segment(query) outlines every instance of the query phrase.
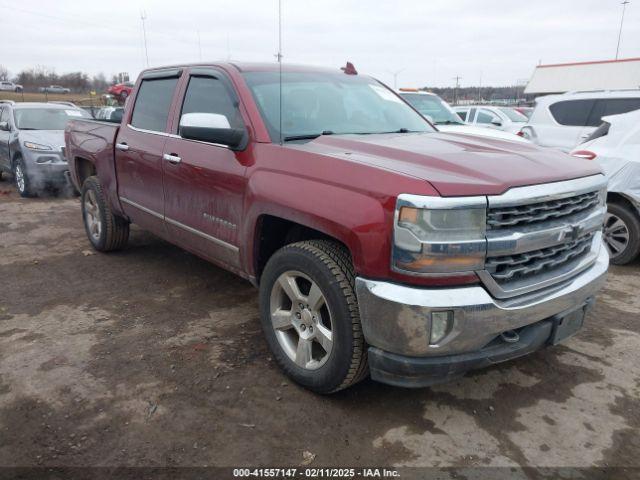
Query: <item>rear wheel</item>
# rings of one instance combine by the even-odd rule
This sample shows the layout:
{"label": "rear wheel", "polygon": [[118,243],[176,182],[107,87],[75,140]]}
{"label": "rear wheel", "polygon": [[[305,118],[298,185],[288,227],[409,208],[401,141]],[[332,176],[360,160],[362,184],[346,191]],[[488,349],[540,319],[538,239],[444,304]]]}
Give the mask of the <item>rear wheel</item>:
{"label": "rear wheel", "polygon": [[354,274],[350,256],[345,248],[331,241],[316,240],[295,243],[284,247],[274,254],[266,265],[260,284],[260,305],[262,325],[269,345],[276,361],[286,374],[299,384],[319,393],[330,393],[343,389],[360,381],[368,372],[365,343],[360,322],[358,306],[354,290]]}
{"label": "rear wheel", "polygon": [[633,211],[627,206],[617,203],[610,202],[605,217],[603,236],[605,244],[609,252],[611,264],[623,265],[629,263],[635,259],[640,252],[640,223],[637,212]]}
{"label": "rear wheel", "polygon": [[127,243],[129,235],[129,222],[121,217],[114,214],[111,210],[105,197],[100,183],[97,177],[91,176],[86,179],[83,185],[81,202],[83,219],[86,233],[90,241],[95,249],[104,252],[116,250],[123,248]]}

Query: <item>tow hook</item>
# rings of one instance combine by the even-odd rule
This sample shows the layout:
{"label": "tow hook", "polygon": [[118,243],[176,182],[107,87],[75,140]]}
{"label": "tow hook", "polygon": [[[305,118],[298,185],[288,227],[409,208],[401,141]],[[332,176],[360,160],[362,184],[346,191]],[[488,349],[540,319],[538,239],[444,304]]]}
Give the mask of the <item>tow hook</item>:
{"label": "tow hook", "polygon": [[511,330],[501,333],[501,337],[505,342],[510,343],[515,343],[519,341],[519,335],[516,331],[512,330]]}

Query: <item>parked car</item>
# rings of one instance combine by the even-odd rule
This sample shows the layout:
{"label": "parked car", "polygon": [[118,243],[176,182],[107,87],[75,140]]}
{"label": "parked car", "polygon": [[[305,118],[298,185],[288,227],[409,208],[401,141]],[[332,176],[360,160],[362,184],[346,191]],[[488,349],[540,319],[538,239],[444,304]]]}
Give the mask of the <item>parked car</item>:
{"label": "parked car", "polygon": [[439,131],[486,137],[512,141],[529,143],[528,141],[514,134],[481,128],[466,124],[454,110],[442,99],[438,95],[431,93],[417,90],[399,89],[398,94],[414,108],[434,124]]}
{"label": "parked car", "polygon": [[44,93],[67,94],[71,92],[72,91],[68,88],[57,85],[51,85],[47,87],[41,87],[39,88],[39,92]]}
{"label": "parked car", "polygon": [[513,109],[525,116],[526,116],[528,120],[530,118],[532,114],[534,109],[531,107],[513,107]]}
{"label": "parked car", "polygon": [[616,91],[572,92],[560,95],[549,95],[536,99],[536,104],[534,112],[528,122],[522,129],[522,135],[536,144],[547,147],[552,147],[569,152],[588,137],[602,122],[602,117],[612,115],[626,113],[640,108],[640,90],[620,90]]}
{"label": "parked car", "polygon": [[454,107],[454,110],[467,124],[485,128],[500,130],[515,134],[519,133],[522,127],[526,124],[528,120],[526,116],[509,107],[481,106],[471,105],[469,106],[462,106]]}
{"label": "parked car", "polygon": [[97,120],[104,120],[119,123],[121,122],[124,112],[124,107],[106,106],[108,107],[101,107],[95,114],[94,118]]}
{"label": "parked car", "polygon": [[572,152],[574,156],[597,162],[601,166],[608,178],[608,194],[607,198],[608,210],[605,217],[604,232],[604,241],[608,248],[612,264],[627,264],[636,259],[640,253],[640,109],[625,114],[603,117],[604,122],[587,140]]}
{"label": "parked car", "polygon": [[31,197],[47,185],[62,186],[68,183],[65,174],[69,169],[62,150],[64,143],[64,128],[70,118],[89,118],[88,114],[78,108],[56,103],[16,103],[9,101],[0,101],[0,172],[12,173],[19,194],[24,197]]}
{"label": "parked car", "polygon": [[113,85],[108,88],[107,93],[111,94],[117,98],[123,103],[126,99],[131,93],[135,85],[131,82],[124,82],[126,83],[121,83]]}
{"label": "parked car", "polygon": [[449,380],[475,368],[514,358],[566,339],[579,329],[598,289],[604,284],[609,261],[600,236],[605,209],[606,180],[598,165],[529,144],[438,132],[393,91],[371,77],[356,74],[353,67],[340,71],[306,67],[271,64],[220,63],[157,68],[143,71],[120,125],[92,120],[74,120],[66,127],[65,140],[72,181],[82,192],[81,209],[87,237],[96,250],[105,252],[124,248],[132,222],[260,286],[260,319],[275,362],[295,381],[316,392],[329,393],[351,386],[370,373],[373,379],[395,385],[418,387]]}
{"label": "parked car", "polygon": [[23,89],[22,85],[13,83],[14,82],[6,81],[0,81],[0,91],[4,91],[21,92]]}

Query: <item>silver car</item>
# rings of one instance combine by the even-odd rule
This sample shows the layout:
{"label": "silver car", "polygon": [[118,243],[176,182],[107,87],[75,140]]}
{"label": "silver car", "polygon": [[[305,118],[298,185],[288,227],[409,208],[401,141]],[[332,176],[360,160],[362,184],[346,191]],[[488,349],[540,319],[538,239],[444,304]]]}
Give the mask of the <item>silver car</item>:
{"label": "silver car", "polygon": [[68,121],[74,118],[91,118],[86,112],[72,105],[52,103],[16,103],[9,101],[0,101],[0,176],[3,172],[12,173],[18,191],[22,197],[31,197],[49,185],[61,187],[67,184],[66,174],[68,167],[63,151],[64,139],[64,130]]}

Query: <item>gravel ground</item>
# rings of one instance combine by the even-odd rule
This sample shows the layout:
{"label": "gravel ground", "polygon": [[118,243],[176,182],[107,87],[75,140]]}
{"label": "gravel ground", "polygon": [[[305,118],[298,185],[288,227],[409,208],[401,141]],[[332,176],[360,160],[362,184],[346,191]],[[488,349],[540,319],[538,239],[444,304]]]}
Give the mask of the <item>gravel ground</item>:
{"label": "gravel ground", "polygon": [[[497,467],[492,478],[510,478],[514,471],[503,467],[626,467],[640,476],[640,421],[640,264],[612,268],[608,283],[582,331],[565,344],[513,362],[477,372],[453,384],[420,390],[397,389],[369,381],[329,397],[317,396],[289,382],[272,362],[259,326],[256,291],[250,284],[134,227],[128,249],[108,255],[93,252],[82,229],[78,199],[60,198],[20,199],[5,178],[0,187],[0,466],[300,466],[307,450],[311,466],[341,466],[452,467],[444,478],[474,478],[475,467]],[[519,470],[523,478],[537,478],[535,471]]]}

